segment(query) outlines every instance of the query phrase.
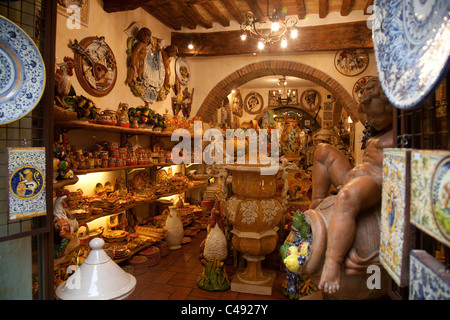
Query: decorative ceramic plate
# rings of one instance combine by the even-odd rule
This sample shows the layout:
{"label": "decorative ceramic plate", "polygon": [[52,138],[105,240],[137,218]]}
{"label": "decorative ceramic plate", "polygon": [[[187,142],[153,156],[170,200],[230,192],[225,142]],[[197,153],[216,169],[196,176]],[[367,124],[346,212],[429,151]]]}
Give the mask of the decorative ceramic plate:
{"label": "decorative ceramic plate", "polygon": [[353,98],[359,103],[361,89],[365,86],[369,79],[373,78],[373,76],[364,76],[359,79],[356,82],[353,87],[352,94],[353,94]]}
{"label": "decorative ceramic plate", "polygon": [[436,168],[436,169],[431,182],[431,188],[432,205],[434,217],[437,225],[440,231],[444,238],[450,240],[450,158],[449,156],[442,159]]}
{"label": "decorative ceramic plate", "polygon": [[321,101],[321,97],[319,92],[317,90],[313,89],[306,89],[302,94],[300,100],[302,107],[305,108],[310,111],[314,111],[318,109],[320,105]]}
{"label": "decorative ceramic plate", "polygon": [[374,5],[375,10],[372,29],[375,55],[378,74],[381,84],[387,96],[393,105],[401,109],[410,109],[418,106],[429,98],[449,69],[450,41],[450,2],[446,0],[432,0],[428,1],[410,0],[401,0],[385,1],[375,0]]}
{"label": "decorative ceramic plate", "polygon": [[342,74],[348,76],[355,76],[361,73],[366,69],[368,65],[369,59],[368,55],[364,49],[344,49],[340,50],[336,53],[334,63],[337,70]]}
{"label": "decorative ceramic plate", "polygon": [[188,64],[186,58],[178,57],[176,60],[175,68],[176,70],[176,74],[178,77],[181,84],[185,86],[189,82],[191,75],[190,69]]}
{"label": "decorative ceramic plate", "polygon": [[45,66],[38,48],[27,34],[10,20],[0,16],[0,124],[4,124],[12,122],[21,118],[33,110],[39,101],[43,93],[45,85]]}
{"label": "decorative ceramic plate", "polygon": [[251,92],[246,96],[244,104],[244,108],[247,113],[252,114],[258,114],[262,111],[263,107],[263,99],[261,95],[259,93],[255,92]]}

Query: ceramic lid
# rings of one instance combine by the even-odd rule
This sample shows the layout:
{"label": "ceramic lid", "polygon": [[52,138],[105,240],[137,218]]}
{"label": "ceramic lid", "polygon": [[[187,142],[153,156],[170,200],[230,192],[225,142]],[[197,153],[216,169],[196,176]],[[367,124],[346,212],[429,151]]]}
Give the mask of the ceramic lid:
{"label": "ceramic lid", "polygon": [[91,249],[88,256],[80,267],[65,281],[56,289],[56,294],[59,299],[64,300],[108,300],[123,299],[132,293],[136,285],[136,280],[134,276],[126,272],[115,263],[106,253],[103,249],[105,243],[103,239],[99,238],[95,238],[90,241],[89,245]]}

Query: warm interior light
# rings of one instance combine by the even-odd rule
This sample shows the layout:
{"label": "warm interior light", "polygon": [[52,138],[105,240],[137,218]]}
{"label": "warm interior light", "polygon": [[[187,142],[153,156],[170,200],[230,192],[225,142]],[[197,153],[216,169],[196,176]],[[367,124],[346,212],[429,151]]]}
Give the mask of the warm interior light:
{"label": "warm interior light", "polygon": [[285,39],[284,38],[281,42],[281,46],[282,48],[286,48],[287,46],[287,40]]}
{"label": "warm interior light", "polygon": [[353,122],[350,116],[349,115],[347,121],[349,124],[353,123]]}
{"label": "warm interior light", "polygon": [[280,26],[278,22],[273,22],[271,28],[273,32],[277,32],[279,30]]}
{"label": "warm interior light", "polygon": [[188,47],[188,49],[192,50],[194,48],[193,44],[189,44]]}
{"label": "warm interior light", "polygon": [[293,39],[297,38],[298,34],[298,30],[295,28],[294,27],[291,31],[290,35],[292,39]]}
{"label": "warm interior light", "polygon": [[259,41],[258,44],[258,49],[260,49],[260,50],[264,49],[264,43],[261,41]]}
{"label": "warm interior light", "polygon": [[241,38],[242,41],[245,41],[246,39],[246,34],[241,34],[240,38]]}

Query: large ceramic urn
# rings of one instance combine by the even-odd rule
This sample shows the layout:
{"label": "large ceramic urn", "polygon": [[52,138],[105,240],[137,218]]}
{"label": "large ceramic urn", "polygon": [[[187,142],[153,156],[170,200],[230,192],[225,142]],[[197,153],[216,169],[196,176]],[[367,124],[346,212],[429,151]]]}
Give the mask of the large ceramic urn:
{"label": "large ceramic urn", "polygon": [[268,175],[262,173],[262,167],[254,165],[229,165],[225,167],[226,173],[224,178],[230,174],[232,175],[232,186],[233,194],[225,203],[225,215],[233,226],[232,246],[242,254],[247,263],[246,269],[236,273],[231,283],[231,290],[235,291],[260,294],[271,294],[274,277],[274,272],[264,271],[261,265],[266,255],[274,251],[278,241],[276,227],[283,215],[283,207],[281,199],[275,197],[276,187],[276,173]]}

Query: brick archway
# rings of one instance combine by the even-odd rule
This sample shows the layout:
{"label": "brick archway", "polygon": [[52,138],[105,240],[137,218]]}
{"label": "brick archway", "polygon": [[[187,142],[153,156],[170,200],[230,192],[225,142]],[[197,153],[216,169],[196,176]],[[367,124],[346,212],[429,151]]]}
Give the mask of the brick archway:
{"label": "brick archway", "polygon": [[323,87],[331,93],[336,99],[336,107],[340,109],[343,107],[352,118],[354,122],[360,121],[357,110],[357,103],[349,93],[335,80],[325,73],[307,65],[298,62],[278,60],[267,60],[250,64],[233,72],[218,83],[208,94],[197,112],[196,116],[201,117],[206,122],[210,121],[217,108],[221,105],[223,100],[227,97],[233,88],[237,88],[251,80],[266,76],[277,75],[293,76],[311,81]]}

